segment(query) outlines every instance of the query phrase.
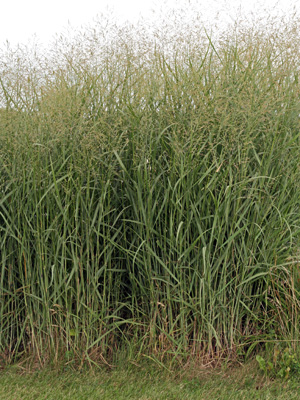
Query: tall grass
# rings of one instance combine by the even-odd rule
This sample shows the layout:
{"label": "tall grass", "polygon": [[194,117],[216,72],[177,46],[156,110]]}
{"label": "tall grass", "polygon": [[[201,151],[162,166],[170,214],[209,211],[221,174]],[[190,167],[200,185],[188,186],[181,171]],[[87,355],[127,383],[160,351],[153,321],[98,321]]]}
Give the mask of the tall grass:
{"label": "tall grass", "polygon": [[0,269],[0,351],[8,362],[24,354],[33,354],[42,364],[49,360],[58,361],[63,356],[91,363],[116,360],[124,350],[129,357],[147,356],[158,360],[250,355],[257,345],[269,341],[284,340],[296,346],[299,339],[299,240],[300,148],[299,55],[296,51],[300,38],[294,24],[292,30],[262,32],[249,29],[230,30],[215,42],[202,28],[179,35],[176,42],[152,40],[145,31],[136,32],[133,27],[115,28],[113,35],[104,41],[105,31],[88,31],[69,40],[61,38],[49,53],[39,57],[31,48],[3,50],[0,76],[2,107],[0,117]]}

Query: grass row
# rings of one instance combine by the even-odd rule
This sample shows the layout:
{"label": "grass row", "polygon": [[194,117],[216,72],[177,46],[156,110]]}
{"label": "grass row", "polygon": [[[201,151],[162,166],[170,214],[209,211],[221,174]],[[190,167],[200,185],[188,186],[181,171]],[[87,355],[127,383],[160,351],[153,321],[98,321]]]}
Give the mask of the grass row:
{"label": "grass row", "polygon": [[299,221],[299,190],[300,110],[299,59],[296,54],[289,54],[289,41],[279,36],[251,32],[243,35],[232,35],[215,43],[203,32],[204,42],[180,42],[172,48],[149,41],[147,36],[123,36],[123,31],[106,43],[86,35],[80,36],[75,44],[57,43],[53,54],[34,59],[28,50],[7,51],[2,54],[0,85],[3,108],[0,115],[0,300],[0,349],[5,363],[30,353],[42,364],[66,355],[79,363],[112,362],[125,348],[129,358],[152,357],[160,362],[198,358],[246,357],[263,343],[286,341],[295,348],[299,340]]}

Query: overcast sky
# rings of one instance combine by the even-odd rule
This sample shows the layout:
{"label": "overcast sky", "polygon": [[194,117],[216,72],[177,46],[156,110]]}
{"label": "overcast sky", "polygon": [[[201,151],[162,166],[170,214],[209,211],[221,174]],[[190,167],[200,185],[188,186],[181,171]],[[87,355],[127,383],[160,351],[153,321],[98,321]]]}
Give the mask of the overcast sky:
{"label": "overcast sky", "polygon": [[99,14],[108,12],[118,21],[128,20],[134,23],[140,17],[148,19],[158,19],[159,14],[164,13],[172,7],[188,9],[196,8],[203,14],[203,18],[211,22],[218,13],[224,21],[233,16],[240,7],[243,12],[263,13],[263,7],[272,13],[287,13],[294,5],[300,11],[300,0],[184,0],[70,0],[53,0],[49,1],[35,0],[6,0],[1,2],[0,25],[0,45],[7,41],[11,44],[26,43],[35,35],[39,42],[46,44],[53,39],[54,35],[64,31],[68,26],[80,27],[92,22]]}

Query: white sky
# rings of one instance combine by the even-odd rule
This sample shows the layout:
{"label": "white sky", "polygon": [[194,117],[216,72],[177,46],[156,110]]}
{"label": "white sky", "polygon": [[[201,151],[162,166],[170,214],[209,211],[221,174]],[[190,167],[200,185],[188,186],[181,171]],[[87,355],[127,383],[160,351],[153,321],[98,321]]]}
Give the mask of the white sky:
{"label": "white sky", "polygon": [[233,16],[239,7],[247,13],[253,11],[262,13],[264,7],[272,13],[285,13],[294,5],[298,10],[300,16],[300,0],[185,0],[79,0],[2,0],[0,16],[0,46],[7,41],[11,44],[26,43],[35,35],[38,42],[46,44],[52,40],[55,34],[62,32],[70,25],[76,27],[92,23],[96,16],[107,12],[107,7],[114,8],[114,15],[109,11],[116,19],[122,21],[127,20],[134,22],[141,16],[147,19],[157,19],[159,14],[165,12],[169,8],[181,8],[186,10],[192,5],[201,11],[205,20],[211,21],[217,13],[225,20]]}

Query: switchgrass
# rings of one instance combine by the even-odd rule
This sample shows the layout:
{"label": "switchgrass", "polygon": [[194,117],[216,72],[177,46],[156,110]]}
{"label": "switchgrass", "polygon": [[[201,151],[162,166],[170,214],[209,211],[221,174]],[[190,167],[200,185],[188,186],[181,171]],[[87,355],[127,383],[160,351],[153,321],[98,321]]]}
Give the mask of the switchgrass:
{"label": "switchgrass", "polygon": [[200,27],[189,32],[179,32],[175,42],[152,39],[145,31],[136,32],[133,27],[116,28],[105,40],[105,30],[87,31],[69,40],[61,38],[50,51],[42,56],[27,48],[11,49],[2,52],[0,84],[3,107],[0,116],[0,247],[0,350],[6,363],[30,354],[42,364],[59,361],[94,364],[115,362],[125,352],[129,358],[149,357],[162,364],[169,360],[236,358],[251,354],[262,343],[284,341],[295,348],[299,341],[299,237],[300,149],[299,56],[297,44],[300,40],[295,24],[282,30],[232,29],[213,42],[210,35]]}

